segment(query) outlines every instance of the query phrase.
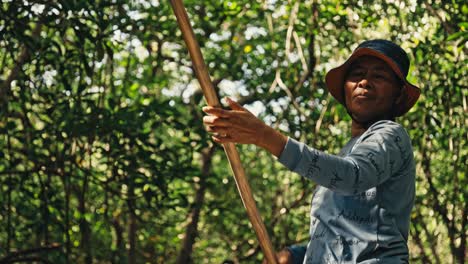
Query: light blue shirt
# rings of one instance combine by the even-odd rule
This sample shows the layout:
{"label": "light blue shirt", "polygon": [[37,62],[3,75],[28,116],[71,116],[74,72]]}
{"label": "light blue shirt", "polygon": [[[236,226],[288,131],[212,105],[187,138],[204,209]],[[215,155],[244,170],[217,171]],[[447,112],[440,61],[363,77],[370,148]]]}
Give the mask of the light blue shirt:
{"label": "light blue shirt", "polygon": [[302,263],[326,264],[337,263],[359,263],[363,264],[376,263],[389,263],[393,264],[408,263],[408,249],[407,244],[411,211],[414,203],[415,191],[415,167],[410,139],[404,128],[399,124],[392,121],[384,120],[375,123],[359,137],[352,138],[341,151],[338,156],[326,154],[290,138],[279,158],[280,162],[291,170],[317,183],[311,207],[310,238]]}

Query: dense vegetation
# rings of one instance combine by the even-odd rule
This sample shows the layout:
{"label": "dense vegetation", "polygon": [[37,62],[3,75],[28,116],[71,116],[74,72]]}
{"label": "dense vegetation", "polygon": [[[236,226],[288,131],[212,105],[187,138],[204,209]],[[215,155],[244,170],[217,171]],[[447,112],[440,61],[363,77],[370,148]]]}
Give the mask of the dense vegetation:
{"label": "dense vegetation", "polygon": [[[203,98],[193,73],[187,52],[168,2],[155,0],[81,0],[21,1],[11,0],[0,3],[0,263],[24,262],[65,263],[218,263],[229,260],[239,263],[258,263],[262,256],[240,200],[222,148],[212,143],[201,123]],[[266,122],[293,137],[329,153],[337,153],[350,136],[350,120],[343,108],[325,91],[324,78],[326,71],[342,62],[362,39],[385,38],[401,43],[411,56],[410,80],[422,87],[422,96],[411,112],[399,120],[412,136],[417,166],[417,201],[413,212],[409,245],[412,263],[465,263],[467,248],[467,107],[468,91],[467,74],[468,4],[462,0],[322,1],[187,1],[186,5],[219,96],[229,95],[247,106]],[[254,146],[238,146],[254,194],[275,248],[308,240],[308,213],[314,184],[288,171],[264,151]]]}

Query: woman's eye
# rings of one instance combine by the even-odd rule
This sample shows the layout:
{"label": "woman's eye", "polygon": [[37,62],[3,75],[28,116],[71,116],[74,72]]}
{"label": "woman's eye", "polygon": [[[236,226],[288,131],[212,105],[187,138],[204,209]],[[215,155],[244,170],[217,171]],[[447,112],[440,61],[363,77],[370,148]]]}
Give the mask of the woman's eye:
{"label": "woman's eye", "polygon": [[357,70],[356,71],[352,71],[350,74],[350,76],[361,76],[365,73],[363,71]]}
{"label": "woman's eye", "polygon": [[379,74],[375,75],[376,78],[380,80],[389,80],[389,77],[385,75],[381,74]]}

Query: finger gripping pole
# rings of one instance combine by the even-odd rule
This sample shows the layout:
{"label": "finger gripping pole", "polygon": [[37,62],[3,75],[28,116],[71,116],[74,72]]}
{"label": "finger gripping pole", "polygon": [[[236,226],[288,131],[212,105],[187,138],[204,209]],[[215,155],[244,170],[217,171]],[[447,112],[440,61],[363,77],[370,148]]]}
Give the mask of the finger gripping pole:
{"label": "finger gripping pole", "polygon": [[[223,146],[232,170],[238,190],[249,219],[256,234],[261,248],[268,263],[273,264],[277,264],[277,262],[273,248],[264,224],[261,218],[257,208],[249,185],[236,148],[233,143],[225,143]],[[201,51],[192,29],[184,6],[182,0],[170,0],[173,10],[175,14],[185,42],[189,51],[192,61],[194,71],[202,89],[208,105],[216,107],[220,107],[219,101],[213,87],[206,65],[202,56]]]}

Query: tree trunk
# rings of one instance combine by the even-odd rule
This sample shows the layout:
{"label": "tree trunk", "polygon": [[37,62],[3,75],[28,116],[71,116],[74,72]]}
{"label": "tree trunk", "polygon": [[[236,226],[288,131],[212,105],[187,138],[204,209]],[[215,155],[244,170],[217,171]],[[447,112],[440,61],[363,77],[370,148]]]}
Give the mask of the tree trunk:
{"label": "tree trunk", "polygon": [[[11,245],[11,241],[13,240],[12,221],[11,217],[12,215],[12,202],[11,198],[12,188],[12,181],[13,177],[12,177],[11,173],[8,173],[8,179],[7,200],[7,237],[6,250],[6,254],[10,253]],[[12,156],[11,149],[11,142],[10,137],[7,133],[7,140],[8,154],[10,157],[10,161],[11,159],[11,154]],[[11,160],[9,165],[10,167],[11,165]]]}
{"label": "tree trunk", "polygon": [[65,168],[65,162],[62,163],[63,173],[62,177],[65,199],[65,234],[66,240],[65,245],[66,243],[65,249],[66,263],[70,263],[71,247],[71,240],[70,233],[71,229],[70,224],[70,195],[71,197],[70,190],[70,176],[73,170],[73,165],[71,162],[69,169],[68,174]]}
{"label": "tree trunk", "polygon": [[89,223],[85,217],[86,211],[86,196],[88,189],[89,173],[85,173],[82,187],[79,199],[80,222],[81,238],[81,246],[84,251],[85,255],[85,263],[89,264],[92,263],[92,259],[93,259],[92,255],[91,234],[91,229]]}
{"label": "tree trunk", "polygon": [[119,217],[121,216],[117,215],[114,215],[112,219],[112,225],[115,231],[115,250],[113,250],[112,257],[113,262],[111,263],[122,263],[124,258],[123,254],[121,253],[125,252],[125,248],[123,242],[123,235],[124,231],[120,223]]}
{"label": "tree trunk", "polygon": [[128,236],[128,241],[129,245],[128,254],[128,262],[129,264],[133,264],[137,263],[136,260],[136,247],[137,239],[136,241],[137,233],[137,220],[135,215],[134,196],[134,189],[133,182],[130,182],[129,187],[129,193],[130,199],[128,200],[129,210],[129,215]]}
{"label": "tree trunk", "polygon": [[129,236],[129,242],[128,259],[128,263],[131,264],[135,264],[136,262],[136,245],[137,227],[136,218],[134,214],[134,212],[130,212],[129,218],[130,217],[128,236]]}
{"label": "tree trunk", "polygon": [[195,200],[191,210],[188,217],[190,221],[187,227],[182,244],[182,247],[176,260],[176,264],[182,264],[193,263],[191,254],[192,254],[193,245],[198,234],[198,225],[201,209],[203,205],[205,193],[207,185],[207,181],[206,180],[209,175],[211,171],[211,164],[213,153],[214,155],[215,145],[209,148],[205,148],[202,152],[202,173],[198,188],[195,196]]}

